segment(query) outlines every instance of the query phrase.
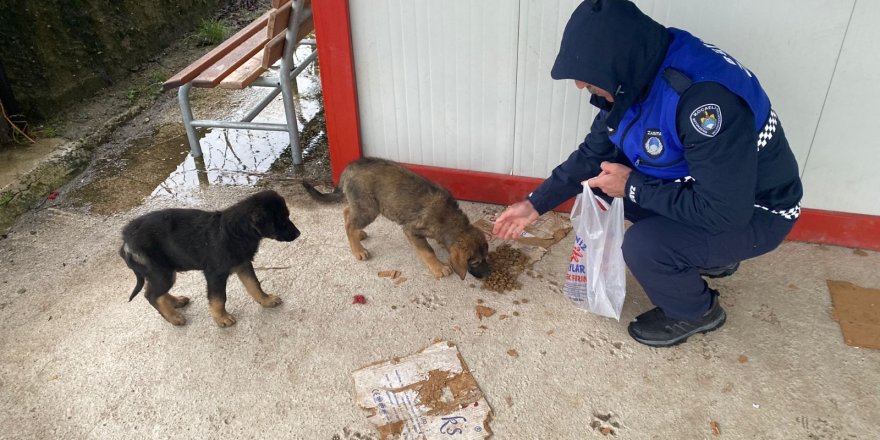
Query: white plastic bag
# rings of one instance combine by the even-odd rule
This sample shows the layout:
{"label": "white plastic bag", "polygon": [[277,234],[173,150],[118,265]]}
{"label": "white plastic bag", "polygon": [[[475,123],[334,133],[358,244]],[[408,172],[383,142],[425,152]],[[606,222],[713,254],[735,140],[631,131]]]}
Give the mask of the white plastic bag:
{"label": "white plastic bag", "polygon": [[621,248],[624,234],[624,223],[623,200],[616,197],[610,205],[594,195],[585,182],[582,194],[578,195],[571,213],[571,220],[576,236],[563,291],[568,298],[578,307],[599,315],[619,319],[626,292],[625,264]]}

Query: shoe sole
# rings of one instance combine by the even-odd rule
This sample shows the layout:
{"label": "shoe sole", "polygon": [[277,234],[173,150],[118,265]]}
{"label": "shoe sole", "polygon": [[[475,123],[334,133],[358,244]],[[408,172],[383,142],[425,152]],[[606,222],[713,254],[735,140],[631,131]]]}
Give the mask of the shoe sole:
{"label": "shoe sole", "polygon": [[634,335],[632,331],[628,327],[628,332],[631,337],[638,342],[653,347],[672,347],[686,342],[688,338],[697,334],[704,334],[719,329],[726,321],[726,313],[723,313],[719,321],[716,323],[707,324],[706,326],[699,328],[692,332],[670,341],[650,341],[642,339]]}
{"label": "shoe sole", "polygon": [[701,276],[712,279],[725,278],[733,275],[736,271],[734,269],[733,271],[729,271],[717,274],[712,274],[702,273]]}

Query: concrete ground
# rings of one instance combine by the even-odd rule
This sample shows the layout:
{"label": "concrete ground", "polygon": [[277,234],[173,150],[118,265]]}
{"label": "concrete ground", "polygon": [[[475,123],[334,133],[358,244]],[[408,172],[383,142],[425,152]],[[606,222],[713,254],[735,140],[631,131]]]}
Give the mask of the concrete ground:
{"label": "concrete ground", "polygon": [[[346,245],[339,206],[314,204],[296,185],[274,184],[286,198],[302,235],[295,243],[264,242],[254,262],[265,289],[284,298],[277,309],[264,309],[254,303],[235,279],[230,280],[228,309],[239,321],[233,328],[217,328],[208,312],[204,279],[197,271],[181,274],[172,293],[192,297],[183,328],[164,322],[142,296],[126,301],[136,280],[117,254],[120,228],[134,216],[170,205],[220,209],[256,189],[221,186],[198,187],[187,201],[155,197],[122,214],[98,215],[57,207],[37,210],[21,218],[0,247],[0,438],[20,439],[233,438],[342,439],[374,438],[373,430],[354,402],[351,372],[373,362],[415,353],[439,337],[456,343],[495,413],[491,426],[497,439],[577,439],[602,437],[601,428],[614,428],[610,437],[640,439],[715,439],[710,423],[716,422],[722,439],[880,439],[880,351],[847,347],[832,317],[826,279],[847,280],[866,287],[880,287],[880,254],[804,243],[787,243],[772,253],[744,263],[734,277],[711,282],[721,291],[729,322],[721,329],[673,348],[655,349],[636,344],[626,333],[626,322],[652,306],[631,277],[620,323],[583,312],[568,303],[559,290],[572,236],[557,244],[534,266],[534,276],[521,275],[522,290],[500,294],[480,289],[477,279],[432,279],[397,226],[382,218],[367,229],[371,261],[355,262]],[[500,313],[479,322],[474,311],[479,299]],[[409,281],[396,286],[377,271],[399,269]],[[466,212],[474,219],[496,206],[465,203]],[[351,304],[356,293],[367,297],[366,305]]]}

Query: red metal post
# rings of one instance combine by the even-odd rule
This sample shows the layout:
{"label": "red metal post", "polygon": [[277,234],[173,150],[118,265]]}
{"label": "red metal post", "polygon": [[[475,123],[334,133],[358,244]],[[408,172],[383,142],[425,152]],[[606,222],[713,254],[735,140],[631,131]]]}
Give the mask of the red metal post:
{"label": "red metal post", "polygon": [[321,80],[333,181],[337,183],[341,172],[348,163],[362,156],[356,88],[348,0],[319,0],[312,2],[314,24],[316,35]]}

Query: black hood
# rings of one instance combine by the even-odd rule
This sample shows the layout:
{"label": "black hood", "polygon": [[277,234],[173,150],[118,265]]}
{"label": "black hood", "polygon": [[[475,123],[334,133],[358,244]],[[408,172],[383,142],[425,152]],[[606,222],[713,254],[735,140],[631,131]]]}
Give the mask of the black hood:
{"label": "black hood", "polygon": [[601,109],[610,110],[605,123],[615,130],[626,110],[646,93],[664,58],[671,38],[666,28],[643,13],[629,0],[586,0],[574,11],[564,30],[560,49],[551,72],[552,79],[571,79],[586,82],[608,91],[614,96],[615,102],[609,105],[605,99],[594,95],[590,102]]}

